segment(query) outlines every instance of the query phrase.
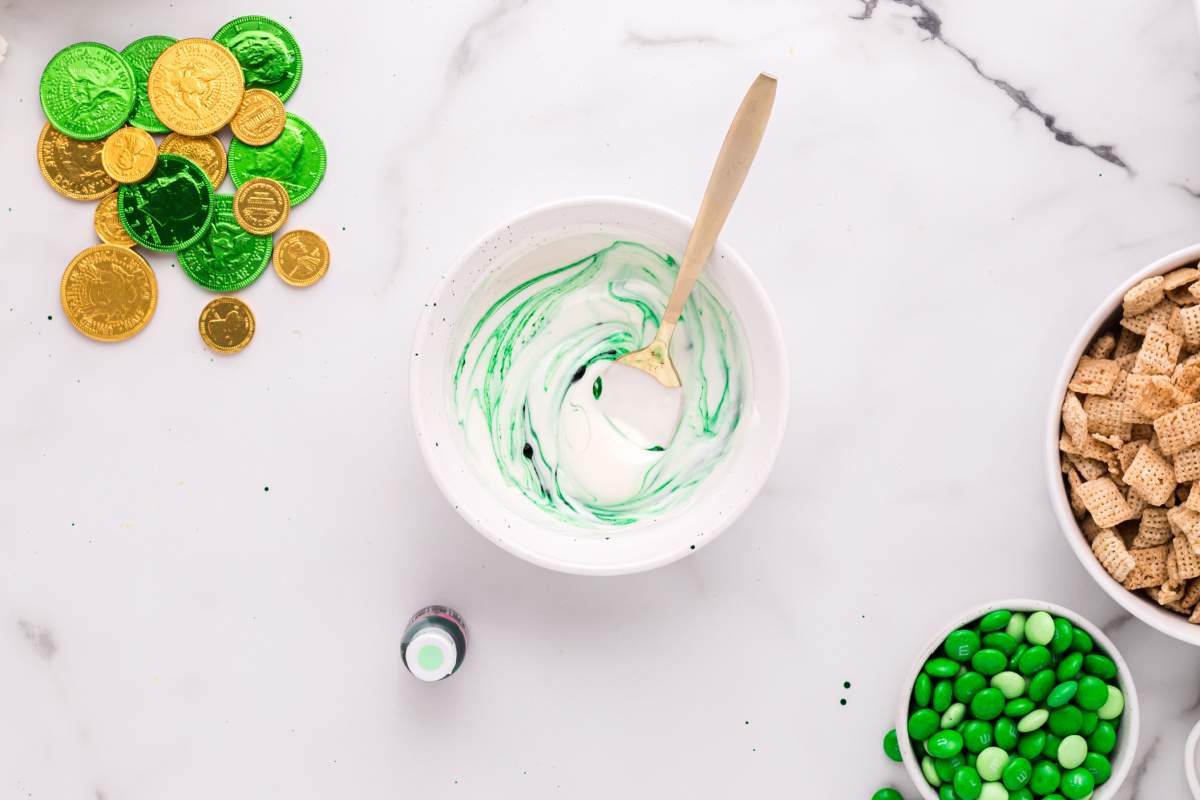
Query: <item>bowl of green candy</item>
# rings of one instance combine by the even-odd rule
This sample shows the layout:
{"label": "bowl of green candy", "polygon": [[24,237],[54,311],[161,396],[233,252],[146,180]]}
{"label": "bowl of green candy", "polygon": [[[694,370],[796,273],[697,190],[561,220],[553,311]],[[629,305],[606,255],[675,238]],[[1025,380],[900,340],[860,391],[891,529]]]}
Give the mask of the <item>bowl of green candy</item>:
{"label": "bowl of green candy", "polygon": [[1019,599],[987,603],[960,614],[926,645],[908,673],[896,720],[897,737],[885,738],[885,751],[899,756],[922,797],[932,800],[1106,800],[1113,798],[1131,768],[1137,745],[1139,718],[1136,691],[1125,660],[1099,628],[1069,609],[1047,602]]}

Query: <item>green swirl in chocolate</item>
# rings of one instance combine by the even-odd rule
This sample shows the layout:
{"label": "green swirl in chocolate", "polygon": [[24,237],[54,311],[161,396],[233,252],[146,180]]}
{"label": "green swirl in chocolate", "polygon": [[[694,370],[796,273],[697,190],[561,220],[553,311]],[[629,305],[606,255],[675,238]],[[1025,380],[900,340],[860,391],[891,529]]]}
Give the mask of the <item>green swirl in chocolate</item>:
{"label": "green swirl in chocolate", "polygon": [[626,525],[661,517],[685,507],[731,449],[747,398],[750,376],[738,326],[703,279],[692,292],[672,342],[672,356],[682,380],[682,417],[671,441],[649,447],[628,437],[600,409],[604,373],[616,358],[651,341],[679,268],[674,260],[640,244],[618,241],[596,253],[519,283],[485,310],[466,337],[453,371],[453,410],[469,451],[485,472],[493,472],[537,507],[563,521],[585,527]]}

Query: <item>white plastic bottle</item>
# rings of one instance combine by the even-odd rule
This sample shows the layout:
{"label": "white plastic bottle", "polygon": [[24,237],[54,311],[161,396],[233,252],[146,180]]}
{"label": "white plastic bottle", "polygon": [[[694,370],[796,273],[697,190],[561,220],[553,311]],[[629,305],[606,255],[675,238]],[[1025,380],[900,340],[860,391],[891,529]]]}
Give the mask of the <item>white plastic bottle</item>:
{"label": "white plastic bottle", "polygon": [[401,645],[403,661],[408,671],[421,680],[431,682],[441,680],[455,673],[461,665],[465,656],[467,644],[467,629],[461,615],[447,606],[433,605],[421,609],[413,615],[406,628]]}

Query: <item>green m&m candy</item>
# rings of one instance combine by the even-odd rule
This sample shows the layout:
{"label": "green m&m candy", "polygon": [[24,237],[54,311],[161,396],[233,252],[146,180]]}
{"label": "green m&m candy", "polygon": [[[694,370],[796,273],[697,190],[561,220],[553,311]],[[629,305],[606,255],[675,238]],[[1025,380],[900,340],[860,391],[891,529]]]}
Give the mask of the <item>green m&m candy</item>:
{"label": "green m&m candy", "polygon": [[984,721],[972,719],[964,723],[962,731],[965,750],[971,753],[978,753],[992,745],[994,741],[992,725]]}
{"label": "green m&m candy", "polygon": [[1074,628],[1068,620],[1061,618],[1055,618],[1053,623],[1054,627],[1054,632],[1049,646],[1052,652],[1056,654],[1061,654],[1070,649],[1073,639],[1073,632]]}
{"label": "green m&m candy", "polygon": [[934,711],[941,713],[947,710],[953,701],[953,693],[952,682],[947,679],[936,681],[934,687],[931,704]]}
{"label": "green m&m candy", "polygon": [[907,729],[909,736],[918,741],[925,741],[938,730],[940,719],[939,715],[931,709],[926,708],[918,710],[911,715],[908,722]]}
{"label": "green m&m candy", "polygon": [[1117,687],[1110,685],[1106,687],[1108,696],[1106,701],[1097,711],[1098,719],[1107,720],[1111,720],[1117,718],[1123,713],[1124,707],[1124,695]]}
{"label": "green m&m candy", "polygon": [[982,617],[979,622],[979,627],[981,631],[988,633],[1004,630],[1013,616],[1011,611],[1004,609],[1000,609],[991,612]]}
{"label": "green m&m candy", "polygon": [[958,662],[968,662],[980,648],[980,636],[970,629],[959,629],[948,635],[943,645],[943,651],[948,658]]}
{"label": "green m&m candy", "polygon": [[1102,680],[1091,675],[1084,675],[1078,682],[1078,691],[1075,698],[1075,702],[1081,709],[1089,711],[1097,711],[1104,705],[1108,698],[1108,687]]}
{"label": "green m&m candy", "polygon": [[953,779],[953,790],[961,800],[978,800],[982,790],[982,780],[975,768],[964,765],[956,769]]}
{"label": "green m&m candy", "polygon": [[989,721],[995,719],[1001,715],[1005,704],[1004,695],[996,688],[987,688],[975,695],[970,704],[970,711],[975,718],[985,721]]}
{"label": "green m&m candy", "polygon": [[1049,645],[1054,636],[1055,627],[1053,618],[1046,611],[1037,611],[1030,615],[1025,624],[1025,639],[1032,645]]}
{"label": "green m&m candy", "polygon": [[994,737],[996,745],[1006,750],[1010,750],[1017,745],[1019,732],[1016,723],[1007,717],[1003,717],[995,721],[994,728]]}
{"label": "green m&m candy", "polygon": [[982,642],[982,647],[998,650],[1007,657],[1011,657],[1016,651],[1020,644],[1013,637],[1002,631],[998,631],[984,635]]}
{"label": "green m&m candy", "polygon": [[972,671],[967,671],[955,678],[953,686],[954,696],[958,702],[969,703],[978,692],[987,687],[988,681],[982,674]]}
{"label": "green m&m candy", "polygon": [[1101,754],[1094,752],[1089,752],[1085,757],[1081,767],[1092,774],[1096,785],[1104,784],[1111,777],[1112,769],[1111,763],[1107,757]]}
{"label": "green m&m candy", "polygon": [[883,749],[888,758],[895,762],[902,762],[902,756],[899,747],[897,734],[895,729],[891,729],[886,734],[883,741]]}
{"label": "green m&m candy", "polygon": [[913,690],[913,701],[919,706],[928,706],[931,698],[933,685],[932,681],[927,673],[921,672],[916,679]]}
{"label": "green m&m candy", "polygon": [[1083,655],[1077,652],[1073,652],[1064,657],[1059,663],[1054,673],[1056,678],[1061,681],[1073,680],[1078,676],[1082,668],[1083,659]]}
{"label": "green m&m candy", "polygon": [[975,653],[971,659],[971,668],[985,676],[993,676],[1003,671],[1009,662],[1006,656],[999,650],[984,648]]}
{"label": "green m&m candy", "polygon": [[1064,681],[1053,688],[1046,699],[1046,704],[1048,708],[1054,709],[1065,705],[1075,697],[1079,684],[1074,681]]}
{"label": "green m&m candy", "polygon": [[1080,768],[1068,772],[1063,775],[1060,788],[1062,794],[1069,800],[1082,800],[1091,794],[1095,785],[1095,781],[1091,773],[1084,769]]}
{"label": "green m&m candy", "polygon": [[1092,653],[1084,656],[1083,667],[1084,672],[1106,681],[1114,679],[1117,672],[1116,664],[1109,658],[1103,655]]}
{"label": "green m&m candy", "polygon": [[1084,763],[1087,752],[1087,744],[1084,738],[1076,733],[1063,738],[1059,745],[1058,754],[1058,762],[1064,769],[1069,770],[1079,767]]}
{"label": "green m&m candy", "polygon": [[1082,713],[1078,708],[1072,705],[1067,705],[1049,712],[1048,726],[1051,732],[1060,737],[1066,737],[1079,732],[1082,726]]}
{"label": "green m&m candy", "polygon": [[1111,753],[1115,746],[1116,740],[1116,733],[1112,724],[1107,721],[1100,721],[1097,725],[1096,729],[1087,738],[1089,751],[1105,755]]}
{"label": "green m&m candy", "polygon": [[927,749],[929,754],[939,759],[947,759],[958,754],[963,749],[963,736],[955,730],[942,730],[933,734],[927,741]]}
{"label": "green m&m candy", "polygon": [[1061,780],[1061,774],[1057,766],[1053,762],[1042,760],[1034,766],[1029,786],[1033,794],[1039,796],[1046,796],[1056,791],[1059,787]]}
{"label": "green m&m candy", "polygon": [[1040,671],[1029,680],[1028,689],[1028,694],[1031,700],[1035,702],[1041,702],[1046,699],[1055,684],[1055,679],[1056,675],[1054,670],[1046,669]]}

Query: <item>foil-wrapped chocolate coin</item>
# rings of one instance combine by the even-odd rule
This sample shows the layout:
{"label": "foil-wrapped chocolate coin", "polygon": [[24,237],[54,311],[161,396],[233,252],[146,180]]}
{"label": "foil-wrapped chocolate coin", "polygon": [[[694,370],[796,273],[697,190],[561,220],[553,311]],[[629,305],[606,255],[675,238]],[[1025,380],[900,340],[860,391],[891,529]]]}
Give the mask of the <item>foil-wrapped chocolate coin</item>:
{"label": "foil-wrapped chocolate coin", "polygon": [[151,250],[166,252],[182,250],[199,240],[209,226],[214,207],[212,186],[202,169],[187,158],[171,155],[159,155],[152,173],[142,182],[122,185],[118,194],[118,214],[124,228],[137,243]]}

